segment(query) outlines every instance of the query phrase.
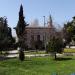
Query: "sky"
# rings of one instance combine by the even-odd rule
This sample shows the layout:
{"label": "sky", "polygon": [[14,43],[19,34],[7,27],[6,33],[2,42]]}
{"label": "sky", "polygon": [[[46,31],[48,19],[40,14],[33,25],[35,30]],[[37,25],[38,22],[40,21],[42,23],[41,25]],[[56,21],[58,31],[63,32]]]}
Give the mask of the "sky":
{"label": "sky", "polygon": [[50,14],[51,14],[53,21],[55,24],[59,24],[60,26],[64,26],[62,25],[68,21],[72,20],[72,17],[75,16],[75,0],[0,0],[0,17],[2,17],[6,16],[7,18],[9,27],[10,27],[12,28],[13,36],[15,36],[15,31],[14,33],[13,27],[16,27],[18,20],[18,15],[21,3],[23,6],[24,13],[25,19],[25,21],[30,24],[30,22],[34,20],[34,19],[38,19],[41,25],[43,25],[43,20],[44,20],[43,16],[47,17],[46,18],[46,22],[47,21]]}

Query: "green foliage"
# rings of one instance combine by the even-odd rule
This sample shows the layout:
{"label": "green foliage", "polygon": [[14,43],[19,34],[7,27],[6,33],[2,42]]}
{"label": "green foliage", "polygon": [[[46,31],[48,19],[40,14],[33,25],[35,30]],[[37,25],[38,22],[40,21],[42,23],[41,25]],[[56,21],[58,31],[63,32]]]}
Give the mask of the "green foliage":
{"label": "green foliage", "polygon": [[24,19],[23,10],[23,6],[21,4],[19,14],[19,19],[18,23],[16,27],[16,33],[19,39],[18,43],[19,41],[19,44],[22,44],[19,46],[25,45],[26,36],[25,35],[26,33],[25,28],[27,25]]}
{"label": "green foliage", "polygon": [[75,34],[75,17],[73,17],[73,20],[69,22],[68,22],[65,24],[64,25],[63,31],[64,37],[66,44],[68,44],[73,40],[75,40],[74,38]]}
{"label": "green foliage", "polygon": [[75,41],[75,35],[73,35],[72,39]]}
{"label": "green foliage", "polygon": [[63,42],[61,38],[59,37],[54,37],[52,38],[51,38],[47,46],[47,52],[52,52],[61,53],[62,51],[63,46]]}
{"label": "green foliage", "polygon": [[24,20],[23,10],[23,6],[21,5],[19,13],[19,19],[16,29],[16,33],[18,37],[21,36],[23,36],[23,34],[25,30],[26,25],[27,25],[25,21]]}
{"label": "green foliage", "polygon": [[[25,46],[26,48],[25,42],[26,38],[25,34],[26,34],[25,28],[27,24],[26,23],[24,20],[23,10],[23,6],[21,4],[19,14],[19,19],[18,23],[16,27],[16,33],[18,37],[19,41],[18,39],[18,46],[19,46],[23,49]],[[24,52],[22,51],[20,51],[19,56],[20,60],[24,60]]]}
{"label": "green foliage", "polygon": [[0,49],[3,50],[7,48],[9,48],[12,43],[12,38],[11,29],[12,28],[8,27],[7,20],[6,18],[0,17]]}

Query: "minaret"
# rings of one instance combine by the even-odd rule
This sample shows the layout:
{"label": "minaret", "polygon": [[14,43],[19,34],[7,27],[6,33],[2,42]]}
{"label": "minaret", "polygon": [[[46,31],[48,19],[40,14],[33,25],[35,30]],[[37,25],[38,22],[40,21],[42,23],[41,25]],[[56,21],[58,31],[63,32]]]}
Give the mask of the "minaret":
{"label": "minaret", "polygon": [[53,23],[51,15],[50,15],[48,20],[48,24],[47,22],[49,28],[53,28]]}

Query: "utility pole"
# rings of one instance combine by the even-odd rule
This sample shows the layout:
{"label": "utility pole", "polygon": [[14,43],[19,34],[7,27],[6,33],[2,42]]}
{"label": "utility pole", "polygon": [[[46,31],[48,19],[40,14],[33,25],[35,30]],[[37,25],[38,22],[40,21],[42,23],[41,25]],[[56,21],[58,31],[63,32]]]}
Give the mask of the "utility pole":
{"label": "utility pole", "polygon": [[43,16],[44,18],[44,28],[45,26],[45,16]]}
{"label": "utility pole", "polygon": [[[46,49],[46,32],[44,31],[44,41],[45,51]],[[45,30],[45,23],[46,25],[45,20],[45,16],[43,16],[44,20],[44,28]]]}

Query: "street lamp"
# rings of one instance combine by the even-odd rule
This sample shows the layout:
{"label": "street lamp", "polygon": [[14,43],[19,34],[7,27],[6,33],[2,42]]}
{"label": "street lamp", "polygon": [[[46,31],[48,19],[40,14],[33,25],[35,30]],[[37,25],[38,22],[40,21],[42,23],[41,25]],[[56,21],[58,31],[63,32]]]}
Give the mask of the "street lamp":
{"label": "street lamp", "polygon": [[[44,31],[44,41],[45,51],[46,49],[46,34],[45,30]],[[45,16],[43,16],[44,18],[44,29],[45,29],[45,23],[46,25],[45,20]]]}
{"label": "street lamp", "polygon": [[43,16],[44,18],[44,28],[45,26],[45,16]]}

